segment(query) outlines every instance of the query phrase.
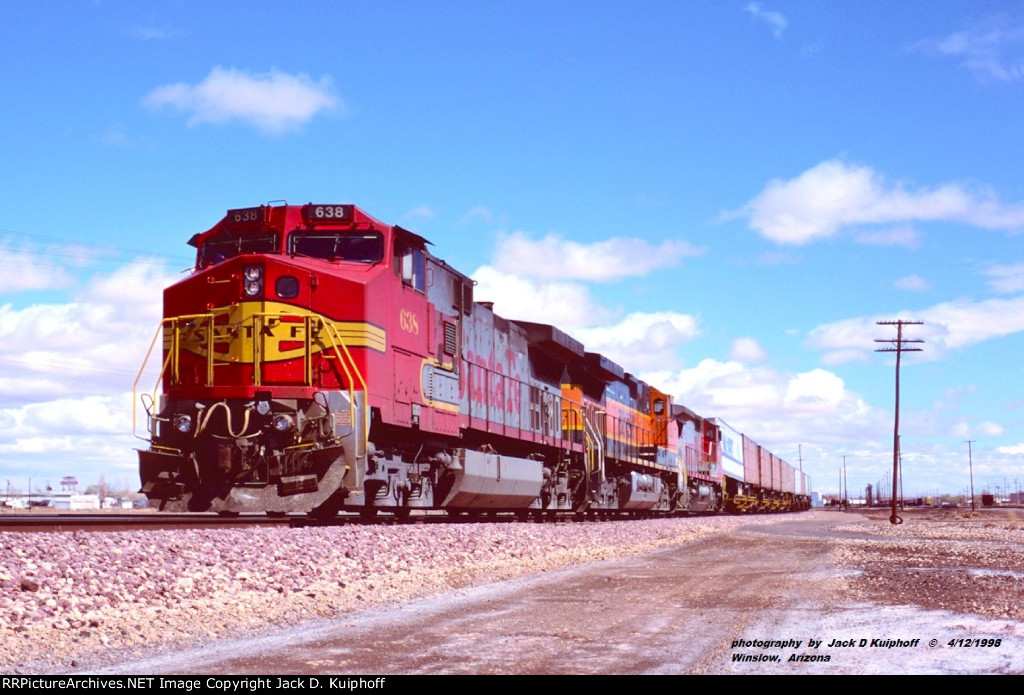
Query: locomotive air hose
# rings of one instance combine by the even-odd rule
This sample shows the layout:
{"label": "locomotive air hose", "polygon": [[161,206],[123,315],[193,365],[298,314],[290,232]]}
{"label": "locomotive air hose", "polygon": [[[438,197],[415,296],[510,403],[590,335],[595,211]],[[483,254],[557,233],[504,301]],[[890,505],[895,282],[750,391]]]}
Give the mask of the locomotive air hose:
{"label": "locomotive air hose", "polygon": [[250,416],[250,410],[246,408],[244,416],[243,425],[241,431],[237,434],[233,431],[231,423],[231,410],[223,400],[208,408],[199,425],[195,430],[194,437],[198,437],[201,432],[204,431],[213,412],[219,407],[223,407],[226,411],[226,426],[228,434],[234,438],[239,438],[243,437],[248,428]]}

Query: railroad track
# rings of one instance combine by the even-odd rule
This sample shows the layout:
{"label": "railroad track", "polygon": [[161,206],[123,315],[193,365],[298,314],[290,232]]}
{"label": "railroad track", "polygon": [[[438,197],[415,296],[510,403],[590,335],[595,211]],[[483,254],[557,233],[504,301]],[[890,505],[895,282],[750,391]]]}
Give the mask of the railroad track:
{"label": "railroad track", "polygon": [[355,513],[341,513],[330,519],[320,519],[300,514],[270,517],[260,513],[242,514],[234,516],[211,513],[153,513],[149,512],[92,514],[80,513],[47,514],[33,513],[0,513],[0,532],[60,532],[93,531],[104,532],[136,530],[203,529],[270,527],[289,527],[294,528],[351,525],[402,525],[444,523],[451,524],[474,523],[552,523],[595,522],[631,518],[630,516],[612,517],[595,515],[583,517],[570,514],[547,516],[523,516],[508,512],[499,513],[483,512],[468,514],[449,515],[441,511],[429,510],[402,517],[386,514],[368,517]]}
{"label": "railroad track", "polygon": [[79,513],[59,514],[6,514],[0,515],[0,532],[59,532],[82,531],[110,531],[152,529],[219,528],[290,525],[291,518],[269,518],[263,515],[250,515],[234,517],[225,517],[214,514],[162,514],[140,513],[83,514]]}
{"label": "railroad track", "polygon": [[31,513],[27,514],[9,513],[0,514],[0,532],[58,532],[97,531],[106,532],[132,530],[199,529],[270,527],[290,527],[294,528],[348,525],[390,525],[436,523],[457,523],[515,521],[516,517],[511,514],[478,516],[474,515],[450,516],[441,512],[431,511],[402,518],[389,515],[364,517],[356,513],[348,514],[343,513],[331,519],[319,519],[304,515],[290,515],[271,517],[259,513],[231,516],[212,513],[127,513],[87,514],[81,513],[47,514]]}

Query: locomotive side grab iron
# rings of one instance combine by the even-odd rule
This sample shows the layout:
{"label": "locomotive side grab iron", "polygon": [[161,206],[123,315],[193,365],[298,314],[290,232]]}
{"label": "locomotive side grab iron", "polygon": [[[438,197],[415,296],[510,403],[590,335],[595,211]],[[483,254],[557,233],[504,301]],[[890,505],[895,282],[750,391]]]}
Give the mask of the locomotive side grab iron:
{"label": "locomotive side grab iron", "polygon": [[139,451],[142,490],[159,510],[333,514],[342,509],[405,514],[412,510],[556,512],[790,511],[810,508],[809,478],[718,419],[705,419],[551,325],[503,319],[488,304],[473,302],[473,281],[427,251],[428,240],[400,227],[382,224],[353,205],[264,206],[232,210],[213,227],[189,240],[198,250],[193,274],[164,291],[164,318],[153,342],[162,341],[159,387],[141,398],[147,414],[149,448]]}

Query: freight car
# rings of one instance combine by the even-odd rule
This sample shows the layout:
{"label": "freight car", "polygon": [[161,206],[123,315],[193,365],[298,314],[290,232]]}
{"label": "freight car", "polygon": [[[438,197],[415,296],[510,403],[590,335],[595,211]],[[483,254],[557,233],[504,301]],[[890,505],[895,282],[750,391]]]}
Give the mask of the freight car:
{"label": "freight car", "polygon": [[345,508],[372,515],[380,509],[404,516],[412,510],[443,509],[455,514],[480,512],[633,514],[690,511],[783,511],[809,508],[809,483],[804,475],[718,420],[705,419],[552,325],[501,318],[488,303],[473,301],[474,281],[429,252],[427,239],[396,225],[385,225],[351,204],[306,204],[234,209],[210,229],[189,239],[197,254],[193,273],[164,291],[164,317],[149,352],[160,342],[161,366],[156,389],[140,398],[147,414],[148,447],[139,450],[142,490],[155,508],[170,511],[265,512],[273,516],[295,511],[328,517]]}

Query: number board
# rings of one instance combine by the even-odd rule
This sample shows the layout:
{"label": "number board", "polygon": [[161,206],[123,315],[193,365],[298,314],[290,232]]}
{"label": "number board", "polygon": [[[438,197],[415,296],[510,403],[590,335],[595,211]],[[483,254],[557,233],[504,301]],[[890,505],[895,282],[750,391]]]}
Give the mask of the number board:
{"label": "number board", "polygon": [[308,224],[345,222],[350,220],[352,213],[352,208],[350,205],[328,204],[309,204],[303,207],[303,216]]}
{"label": "number board", "polygon": [[262,225],[265,221],[266,208],[262,206],[256,207],[230,210],[227,212],[226,221],[231,226],[254,225]]}

